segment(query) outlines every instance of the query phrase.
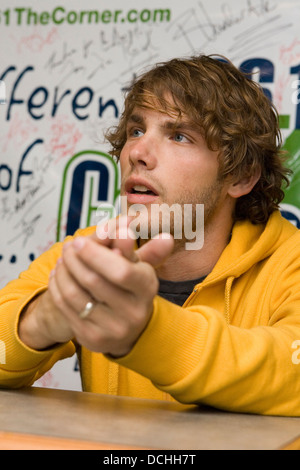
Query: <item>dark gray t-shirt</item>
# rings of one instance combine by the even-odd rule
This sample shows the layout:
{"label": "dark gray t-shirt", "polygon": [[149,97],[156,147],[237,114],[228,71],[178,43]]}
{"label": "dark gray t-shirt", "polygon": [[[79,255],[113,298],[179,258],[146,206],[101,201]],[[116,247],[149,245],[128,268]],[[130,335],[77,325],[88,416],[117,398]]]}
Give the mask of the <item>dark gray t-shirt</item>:
{"label": "dark gray t-shirt", "polygon": [[206,276],[200,278],[192,280],[182,281],[177,281],[159,280],[160,283],[158,295],[169,301],[178,305],[182,306],[192,292],[195,286],[200,283],[204,280]]}

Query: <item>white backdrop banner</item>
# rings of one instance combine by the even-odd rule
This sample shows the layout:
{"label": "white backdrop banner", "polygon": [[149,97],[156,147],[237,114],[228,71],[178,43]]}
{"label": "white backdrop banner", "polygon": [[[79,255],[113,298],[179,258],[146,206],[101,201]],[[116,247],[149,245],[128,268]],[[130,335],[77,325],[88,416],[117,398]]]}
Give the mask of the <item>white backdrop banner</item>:
{"label": "white backdrop banner", "polygon": [[[108,156],[108,147],[103,138],[103,131],[117,122],[122,110],[124,93],[134,76],[153,64],[170,58],[200,53],[225,55],[238,67],[252,74],[253,78],[261,83],[266,93],[277,107],[286,148],[291,152],[290,165],[295,172],[282,207],[285,216],[300,227],[300,97],[300,0],[187,0],[183,2],[171,0],[101,0],[74,1],[0,0],[0,37],[1,51],[0,74],[0,218],[1,222],[0,265],[0,287],[4,285],[55,242],[74,232],[78,228],[93,224],[98,206],[103,202],[117,206],[119,191],[119,168]],[[80,389],[76,358],[58,364],[38,382],[39,386]]]}

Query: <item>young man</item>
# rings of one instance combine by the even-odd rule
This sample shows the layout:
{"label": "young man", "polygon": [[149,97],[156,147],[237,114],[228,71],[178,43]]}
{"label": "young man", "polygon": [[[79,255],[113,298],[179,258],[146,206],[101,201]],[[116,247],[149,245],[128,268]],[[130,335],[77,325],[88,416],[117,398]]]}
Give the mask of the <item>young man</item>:
{"label": "young man", "polygon": [[54,246],[0,292],[1,339],[6,343],[6,365],[1,365],[0,381],[1,387],[19,387],[31,384],[57,361],[78,352],[84,391],[161,399],[174,399],[184,403],[202,403],[228,410],[266,414],[300,416],[300,376],[295,354],[295,341],[300,340],[300,232],[280,215],[278,204],[283,199],[282,184],[287,181],[287,172],[283,166],[276,112],[260,88],[229,63],[205,56],[157,64],[134,83],[125,101],[125,109],[118,127],[108,134],[113,156],[119,159],[122,173],[121,194],[127,198],[129,212],[138,203],[146,209],[139,221],[140,228],[151,235],[151,209],[156,205],[184,207],[189,204],[193,208],[191,222],[194,229],[197,225],[197,204],[204,204],[204,245],[196,249],[186,249],[188,237],[174,237],[180,219],[173,218],[169,238],[162,237],[163,225],[158,230],[158,236],[150,240],[140,240],[138,250],[130,234],[132,225],[121,217],[118,222],[116,238],[88,228]]}

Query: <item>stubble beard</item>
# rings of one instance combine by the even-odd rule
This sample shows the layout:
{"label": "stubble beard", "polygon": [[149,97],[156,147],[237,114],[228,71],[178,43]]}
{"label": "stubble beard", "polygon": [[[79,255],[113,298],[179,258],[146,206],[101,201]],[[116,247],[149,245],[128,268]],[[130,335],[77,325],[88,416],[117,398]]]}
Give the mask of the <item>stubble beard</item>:
{"label": "stubble beard", "polygon": [[[170,203],[166,202],[158,203],[161,209],[165,204],[169,209],[175,206],[179,207],[178,211],[169,211],[169,218],[160,214],[159,224],[155,223],[155,228],[153,222],[153,210],[152,205],[146,205],[147,211],[143,218],[139,217],[140,225],[140,232],[144,234],[143,238],[140,238],[140,244],[144,243],[155,236],[165,233],[170,234],[174,237],[175,250],[180,250],[185,247],[187,243],[191,242],[191,239],[186,237],[184,228],[186,223],[195,234],[199,227],[200,222],[196,219],[198,214],[197,206],[202,205],[204,209],[204,217],[201,223],[201,230],[208,234],[210,228],[219,208],[222,195],[222,190],[223,185],[221,180],[217,180],[215,184],[205,188],[197,195],[186,192],[179,198]],[[189,205],[188,217],[184,206]],[[131,207],[128,204],[128,210]]]}

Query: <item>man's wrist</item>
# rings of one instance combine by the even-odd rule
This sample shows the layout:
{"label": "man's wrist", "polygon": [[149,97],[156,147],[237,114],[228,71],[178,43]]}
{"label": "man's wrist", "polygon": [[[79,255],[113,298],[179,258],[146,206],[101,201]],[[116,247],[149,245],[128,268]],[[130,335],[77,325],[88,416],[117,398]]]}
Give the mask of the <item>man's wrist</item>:
{"label": "man's wrist", "polygon": [[38,324],[37,317],[37,310],[40,298],[44,293],[36,297],[25,307],[21,313],[19,320],[18,329],[18,335],[21,342],[26,346],[32,349],[37,350],[43,350],[55,346],[56,342],[48,338],[41,330]]}

